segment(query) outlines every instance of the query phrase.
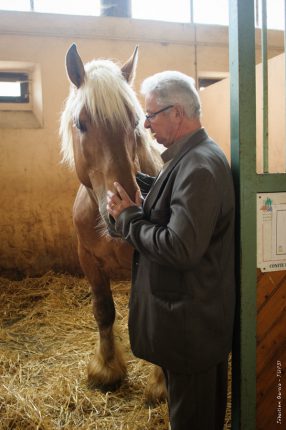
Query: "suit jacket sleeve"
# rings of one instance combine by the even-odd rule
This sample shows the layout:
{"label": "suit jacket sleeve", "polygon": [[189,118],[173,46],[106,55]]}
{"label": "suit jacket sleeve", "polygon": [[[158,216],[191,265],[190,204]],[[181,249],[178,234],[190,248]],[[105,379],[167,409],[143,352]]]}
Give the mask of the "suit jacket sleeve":
{"label": "suit jacket sleeve", "polygon": [[[200,165],[192,169],[188,164],[188,159],[180,164],[176,170],[172,184],[169,198],[162,198],[157,208],[156,205],[148,218],[141,209],[134,207],[126,209],[117,220],[116,227],[117,231],[141,253],[151,260],[159,264],[171,266],[183,270],[191,267],[197,264],[206,251],[211,240],[220,210],[220,192],[215,175],[212,170]],[[166,187],[168,188],[168,181]]]}

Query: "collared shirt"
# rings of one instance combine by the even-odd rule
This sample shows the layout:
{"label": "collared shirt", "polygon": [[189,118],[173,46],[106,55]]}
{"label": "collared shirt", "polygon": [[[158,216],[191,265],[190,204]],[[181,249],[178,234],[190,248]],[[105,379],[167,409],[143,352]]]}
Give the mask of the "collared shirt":
{"label": "collared shirt", "polygon": [[165,169],[170,162],[181,150],[184,146],[186,142],[190,139],[190,137],[198,132],[201,128],[194,132],[186,135],[180,139],[176,141],[160,155],[164,163],[164,165],[161,172]]}

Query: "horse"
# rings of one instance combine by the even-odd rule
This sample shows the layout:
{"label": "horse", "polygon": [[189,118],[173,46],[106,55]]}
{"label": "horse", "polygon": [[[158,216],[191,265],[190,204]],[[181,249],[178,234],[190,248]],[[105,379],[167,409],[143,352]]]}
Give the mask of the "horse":
{"label": "horse", "polygon": [[[140,171],[153,176],[157,175],[162,165],[160,154],[148,131],[144,127],[145,115],[132,87],[136,71],[138,55],[137,46],[128,61],[121,67],[113,61],[106,59],[96,59],[84,65],[74,43],[66,53],[66,71],[71,84],[71,88],[62,113],[60,123],[61,149],[63,161],[74,167],[80,183],[73,207],[73,220],[78,240],[78,254],[81,267],[91,287],[94,317],[99,331],[99,341],[94,355],[88,365],[88,383],[90,387],[108,391],[117,389],[127,374],[126,364],[118,340],[114,337],[113,326],[115,319],[115,308],[111,287],[111,280],[129,280],[131,271],[132,247],[122,239],[110,236],[108,228],[110,222],[106,208],[106,190],[114,190],[114,181],[119,182],[127,191],[130,197],[134,199],[138,185],[136,181],[136,173]],[[165,397],[164,379],[160,368],[154,367],[153,377],[146,391],[147,401],[152,403]]]}

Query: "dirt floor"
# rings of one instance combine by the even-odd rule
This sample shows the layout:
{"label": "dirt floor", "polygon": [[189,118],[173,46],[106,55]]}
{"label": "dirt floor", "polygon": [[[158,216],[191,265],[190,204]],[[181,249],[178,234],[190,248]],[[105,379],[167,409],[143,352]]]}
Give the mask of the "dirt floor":
{"label": "dirt floor", "polygon": [[[116,333],[123,345],[128,363],[128,377],[117,391],[104,393],[89,389],[87,385],[86,369],[89,358],[93,353],[97,339],[97,331],[91,308],[91,297],[86,279],[49,273],[40,278],[28,278],[21,281],[13,281],[0,277],[0,430],[29,430],[75,429],[110,430],[168,430],[168,420],[166,403],[152,408],[146,406],[144,400],[144,388],[150,372],[150,365],[133,357],[129,349],[127,329],[127,311],[129,283],[116,283],[113,287],[117,313]],[[230,429],[230,393],[225,429]]]}

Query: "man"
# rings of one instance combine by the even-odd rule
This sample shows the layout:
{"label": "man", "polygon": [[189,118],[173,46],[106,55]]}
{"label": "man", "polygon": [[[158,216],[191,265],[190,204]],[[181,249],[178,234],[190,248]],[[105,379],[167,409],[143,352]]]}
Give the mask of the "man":
{"label": "man", "polygon": [[142,91],[145,96],[146,114],[145,127],[150,128],[159,143],[168,149],[161,155],[165,163],[161,173],[153,184],[142,206],[139,191],[133,203],[120,184],[115,183],[118,194],[107,192],[107,210],[115,220],[116,231],[135,247],[129,317],[129,331],[132,350],[136,356],[161,366],[166,379],[171,430],[223,430],[226,406],[228,354],[232,343],[235,292],[234,265],[234,195],[231,171],[222,150],[208,136],[201,124],[201,107],[199,97],[191,78],[179,72],[161,72],[143,81]]}

